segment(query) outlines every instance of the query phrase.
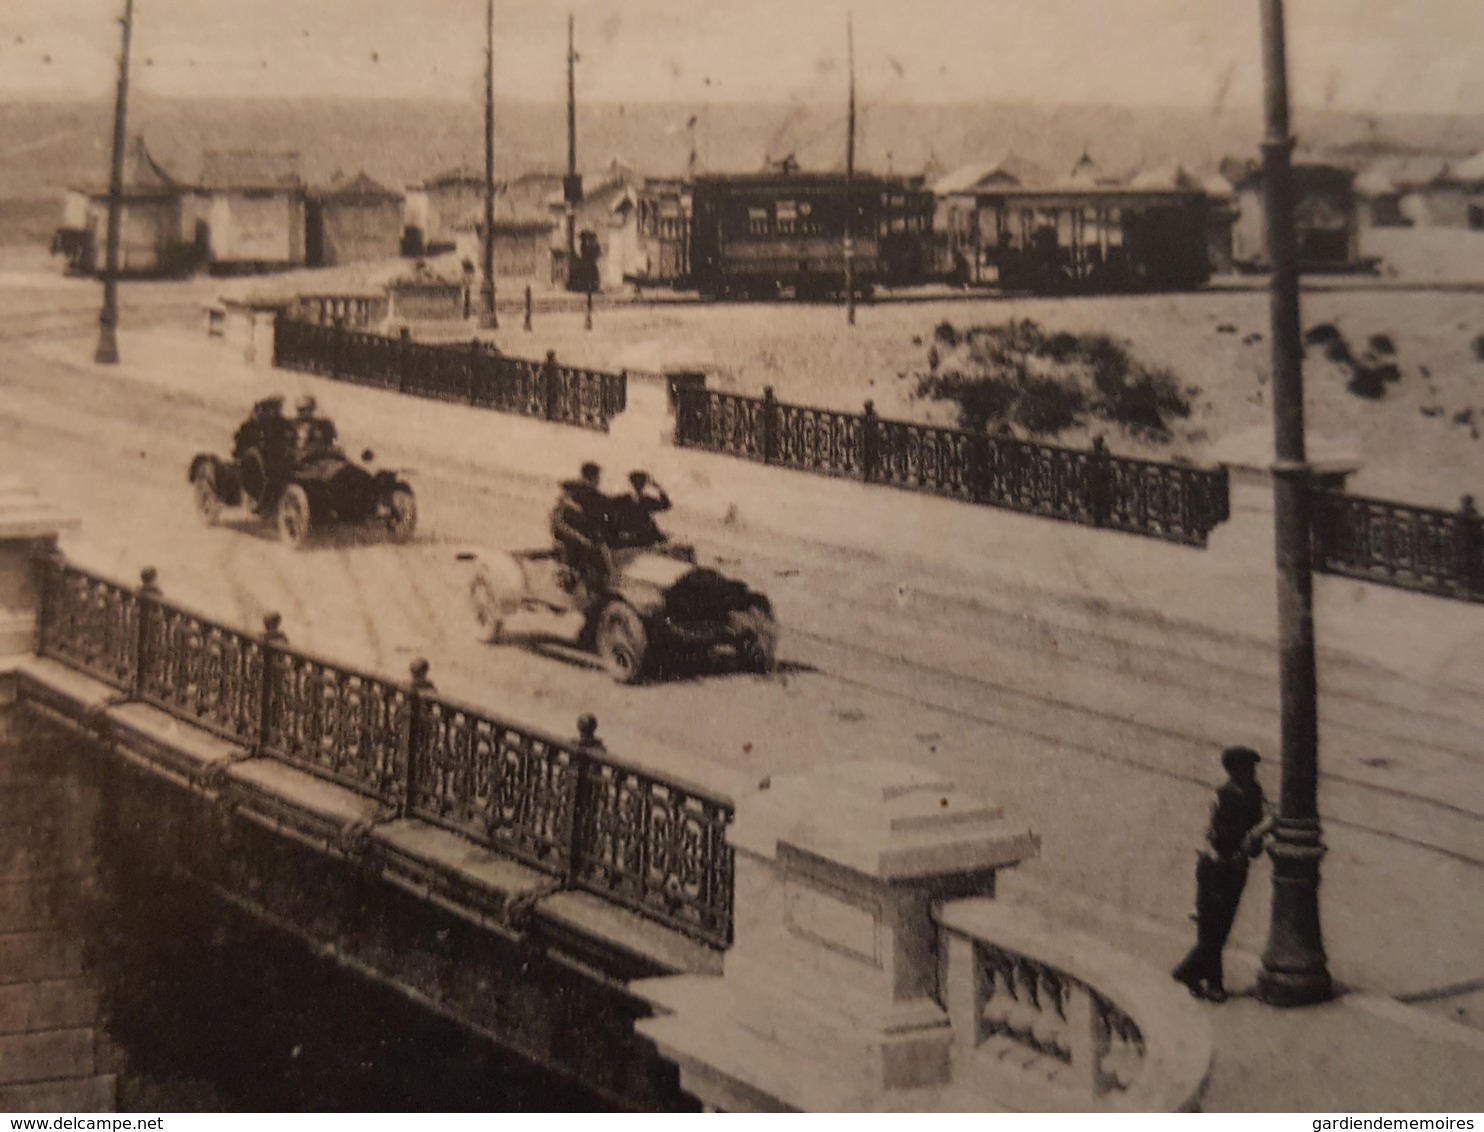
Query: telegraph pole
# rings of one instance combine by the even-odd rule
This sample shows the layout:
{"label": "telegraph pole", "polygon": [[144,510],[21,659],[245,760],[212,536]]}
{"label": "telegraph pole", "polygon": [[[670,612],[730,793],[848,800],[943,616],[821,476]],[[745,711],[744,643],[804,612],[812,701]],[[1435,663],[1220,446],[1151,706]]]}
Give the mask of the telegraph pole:
{"label": "telegraph pole", "polygon": [[494,212],[495,190],[494,161],[494,86],[493,79],[494,37],[493,0],[487,0],[485,96],[485,155],[484,226],[482,248],[483,279],[481,289],[482,326],[491,329],[498,329],[494,275]]}
{"label": "telegraph pole", "polygon": [[577,205],[582,199],[582,181],[577,171],[576,150],[575,70],[576,59],[573,16],[569,13],[568,28],[567,85],[568,89],[567,112],[567,130],[568,150],[567,173],[564,183],[565,219],[565,238],[568,290],[573,288],[576,249],[575,214]]}
{"label": "telegraph pole", "polygon": [[117,281],[123,186],[123,166],[126,141],[126,106],[130,47],[132,30],[133,0],[125,0],[125,9],[122,21],[122,43],[116,93],[109,188],[108,216],[104,273],[104,294],[99,319],[99,335],[94,359],[97,364],[117,364],[119,360],[116,329],[118,320]]}
{"label": "telegraph pole", "polygon": [[1326,1001],[1334,996],[1319,925],[1319,866],[1324,853],[1317,804],[1318,748],[1317,693],[1310,513],[1311,470],[1306,460],[1299,285],[1293,217],[1292,153],[1295,144],[1290,130],[1283,0],[1260,0],[1264,59],[1266,133],[1262,144],[1267,247],[1272,269],[1270,298],[1275,436],[1274,511],[1280,658],[1281,732],[1281,787],[1278,817],[1268,850],[1273,868],[1273,894],[1269,935],[1257,986],[1258,998],[1272,1006],[1297,1006]]}
{"label": "telegraph pole", "polygon": [[853,189],[855,154],[856,113],[854,57],[853,46],[853,24],[851,16],[847,13],[847,47],[849,78],[845,188],[845,207],[843,253],[848,325],[854,326],[856,322],[856,310],[854,278],[853,215]]}

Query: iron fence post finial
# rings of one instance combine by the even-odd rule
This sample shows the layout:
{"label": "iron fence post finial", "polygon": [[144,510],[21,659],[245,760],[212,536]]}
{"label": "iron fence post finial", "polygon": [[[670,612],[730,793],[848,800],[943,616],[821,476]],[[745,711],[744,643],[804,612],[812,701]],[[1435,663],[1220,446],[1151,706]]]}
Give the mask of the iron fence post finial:
{"label": "iron fence post finial", "polygon": [[778,445],[778,422],[779,408],[773,385],[765,386],[763,394],[762,421],[762,455],[765,463],[771,463],[776,460]]}
{"label": "iron fence post finial", "polygon": [[161,591],[157,583],[158,573],[154,566],[145,566],[140,573],[140,585],[137,592],[134,662],[130,690],[131,697],[138,698],[145,682],[148,659],[148,639],[150,618],[149,611],[161,596]]}
{"label": "iron fence post finial", "polygon": [[577,718],[578,745],[584,749],[605,750],[606,746],[602,740],[597,737],[598,719],[591,713],[583,713]]}
{"label": "iron fence post finial", "polygon": [[1478,600],[1484,596],[1484,557],[1481,553],[1481,546],[1484,542],[1484,532],[1481,528],[1481,518],[1476,508],[1474,498],[1471,494],[1464,494],[1460,501],[1454,535],[1455,569],[1465,596],[1470,600]]}
{"label": "iron fence post finial", "polygon": [[869,399],[864,402],[861,429],[861,476],[863,481],[870,482],[875,479],[878,456],[877,416],[873,400]]}
{"label": "iron fence post finial", "polygon": [[416,693],[425,694],[435,691],[435,686],[429,677],[430,663],[427,659],[419,657],[409,664],[409,671],[412,678],[412,687]]}
{"label": "iron fence post finial", "polygon": [[542,369],[544,419],[551,421],[556,419],[558,404],[558,367],[555,350],[548,349]]}
{"label": "iron fence post finial", "polygon": [[419,770],[419,756],[428,745],[423,733],[425,698],[436,695],[436,689],[429,676],[430,664],[425,657],[416,657],[409,665],[410,683],[406,726],[403,737],[402,781],[391,784],[393,793],[391,808],[398,816],[405,816],[412,803]]}
{"label": "iron fence post finial", "polygon": [[262,618],[263,631],[261,637],[263,649],[262,660],[262,680],[259,698],[256,733],[253,751],[261,757],[270,745],[273,704],[273,691],[276,668],[275,658],[287,644],[287,636],[281,631],[282,617],[277,611],[268,611]]}
{"label": "iron fence post finial", "polygon": [[1107,525],[1112,513],[1112,457],[1107,447],[1105,437],[1101,435],[1094,437],[1089,465],[1089,512],[1094,526],[1103,527]]}

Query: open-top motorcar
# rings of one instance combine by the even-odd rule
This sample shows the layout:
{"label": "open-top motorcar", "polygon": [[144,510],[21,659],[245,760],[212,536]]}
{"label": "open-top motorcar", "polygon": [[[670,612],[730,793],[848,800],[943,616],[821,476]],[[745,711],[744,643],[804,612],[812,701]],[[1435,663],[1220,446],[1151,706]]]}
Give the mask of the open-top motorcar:
{"label": "open-top motorcar", "polygon": [[209,453],[197,454],[188,470],[198,515],[206,524],[217,524],[225,509],[242,506],[264,519],[273,521],[283,541],[297,548],[303,546],[315,532],[342,525],[380,526],[397,542],[410,541],[416,529],[417,509],[413,490],[397,470],[373,467],[374,453],[367,449],[358,464],[330,441],[301,447],[293,438],[294,423],[262,412],[262,403],[238,433],[230,461]]}
{"label": "open-top motorcar", "polygon": [[524,609],[583,615],[577,644],[595,653],[614,680],[631,685],[659,672],[696,664],[726,653],[739,668],[768,673],[776,664],[777,629],[771,601],[764,595],[714,569],[698,565],[693,548],[664,540],[652,545],[605,550],[606,567],[600,584],[589,585],[564,563],[558,549],[509,552],[462,550],[457,558],[470,564],[469,592],[480,639],[489,642],[501,641],[507,620]]}

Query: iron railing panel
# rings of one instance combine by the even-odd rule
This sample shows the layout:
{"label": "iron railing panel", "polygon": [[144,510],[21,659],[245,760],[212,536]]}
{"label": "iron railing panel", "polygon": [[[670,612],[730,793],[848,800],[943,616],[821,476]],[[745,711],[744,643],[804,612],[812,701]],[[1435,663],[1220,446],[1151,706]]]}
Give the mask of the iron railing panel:
{"label": "iron railing panel", "polygon": [[583,766],[574,849],[574,882],[581,888],[720,948],[731,943],[734,858],[724,832],[732,817],[732,807],[723,800],[634,768],[589,755]]}
{"label": "iron railing panel", "polygon": [[275,322],[274,365],[379,389],[393,389],[411,395],[524,415],[597,431],[607,431],[612,418],[626,409],[628,376],[509,357],[482,343],[431,344],[338,325],[325,325],[281,315]]}
{"label": "iron railing panel", "polygon": [[40,599],[37,641],[39,655],[56,660],[117,689],[132,689],[138,674],[139,620],[140,604],[136,590],[77,567],[44,558],[38,560]]}
{"label": "iron railing panel", "polygon": [[412,743],[412,771],[408,799],[408,814],[470,837],[554,875],[565,877],[571,868],[573,824],[580,756],[571,745],[503,720],[481,710],[442,699],[421,698]]}
{"label": "iron railing panel", "polygon": [[268,667],[267,705],[261,753],[395,806],[404,802],[407,782],[410,692],[399,685],[296,650],[274,649]]}
{"label": "iron railing panel", "polygon": [[265,647],[261,639],[157,599],[144,598],[141,603],[141,641],[137,690],[141,700],[232,741],[251,747],[257,744],[261,725],[266,663]]}

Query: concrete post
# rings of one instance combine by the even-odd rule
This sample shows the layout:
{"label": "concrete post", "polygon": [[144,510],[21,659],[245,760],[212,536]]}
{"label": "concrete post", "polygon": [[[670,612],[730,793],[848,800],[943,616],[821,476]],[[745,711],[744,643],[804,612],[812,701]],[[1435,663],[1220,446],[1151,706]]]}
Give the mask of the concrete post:
{"label": "concrete post", "polygon": [[944,1003],[953,990],[940,986],[942,951],[932,909],[938,901],[993,895],[996,872],[1037,854],[1036,835],[1004,819],[998,807],[960,794],[953,784],[902,763],[857,763],[774,779],[766,789],[739,801],[729,838],[736,852],[735,943],[725,957],[723,977],[683,976],[634,984],[662,1015],[636,1025],[680,1069],[682,1087],[708,1105],[727,1111],[845,1111],[877,1108],[887,1091],[948,1085],[955,1039]]}
{"label": "concrete post", "polygon": [[0,666],[31,652],[34,646],[39,597],[35,587],[31,564],[34,555],[55,546],[59,533],[77,527],[77,522],[42,500],[32,489],[17,478],[0,477]]}

